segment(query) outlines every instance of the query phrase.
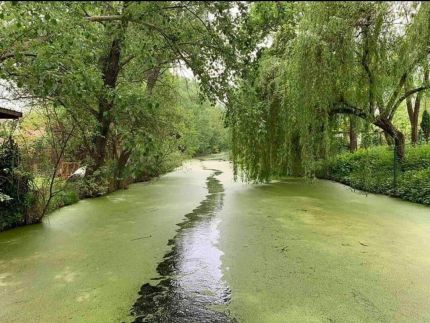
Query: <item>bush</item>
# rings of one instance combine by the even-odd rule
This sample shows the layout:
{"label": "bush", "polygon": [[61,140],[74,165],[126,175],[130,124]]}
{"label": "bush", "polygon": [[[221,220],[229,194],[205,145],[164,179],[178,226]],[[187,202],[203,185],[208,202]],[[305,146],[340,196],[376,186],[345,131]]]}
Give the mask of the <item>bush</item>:
{"label": "bush", "polygon": [[406,200],[430,205],[430,145],[407,148],[405,159],[398,167],[397,184],[394,188],[393,150],[387,147],[376,147],[369,149],[362,149],[354,153],[342,153],[321,164],[317,172],[317,177],[329,179],[337,181],[358,189],[370,192],[384,194],[399,197]]}
{"label": "bush", "polygon": [[63,191],[61,191],[53,197],[50,207],[50,211],[69,205],[77,203],[79,200],[79,195],[77,191],[73,189],[70,188]]}
{"label": "bush", "polygon": [[19,151],[17,145],[10,139],[4,142],[0,148],[0,231],[4,230],[24,224],[27,221],[25,215],[30,206],[31,184],[32,179],[31,175],[19,169]]}
{"label": "bush", "polygon": [[92,174],[76,181],[75,187],[75,191],[79,192],[79,198],[95,197],[104,195],[109,193],[109,189],[111,182],[111,177],[114,172],[111,165],[107,165],[100,168]]}
{"label": "bush", "polygon": [[76,191],[72,190],[67,191],[63,192],[63,202],[64,206],[65,206],[77,203],[79,200],[79,195]]}
{"label": "bush", "polygon": [[404,199],[424,204],[430,205],[430,168],[414,171],[408,171],[402,174],[399,180],[399,184],[397,190],[397,196],[398,196]]}

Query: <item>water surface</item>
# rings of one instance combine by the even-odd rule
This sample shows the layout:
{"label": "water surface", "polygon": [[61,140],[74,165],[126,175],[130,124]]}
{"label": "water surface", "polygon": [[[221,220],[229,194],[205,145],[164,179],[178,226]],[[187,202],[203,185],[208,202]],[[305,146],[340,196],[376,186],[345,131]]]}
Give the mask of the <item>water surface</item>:
{"label": "water surface", "polygon": [[309,182],[299,179],[287,179],[262,186],[234,182],[230,164],[224,161],[208,160],[202,162],[194,161],[183,168],[150,183],[132,185],[130,189],[97,199],[83,201],[55,212],[44,224],[21,228],[0,234],[0,322],[117,322],[134,320],[138,322],[349,322],[430,322],[430,208],[382,196],[360,194],[342,185],[326,181]]}
{"label": "water surface", "polygon": [[224,207],[220,214],[221,218],[220,230],[221,234],[220,248],[224,253],[222,260],[226,280],[232,291],[230,309],[233,316],[240,322],[430,322],[430,208],[388,197],[371,194],[365,195],[337,183],[318,180],[312,183],[297,179],[290,179],[266,185],[247,186],[231,182],[231,172],[225,170],[222,178],[225,189]]}
{"label": "water surface", "polygon": [[216,176],[221,175],[220,171],[215,170],[207,179],[208,196],[192,212],[186,215],[184,221],[178,224],[179,228],[174,238],[168,242],[173,247],[164,257],[163,261],[157,265],[157,271],[160,275],[157,285],[146,283],[139,291],[140,296],[133,307],[133,313],[136,317],[135,322],[229,322],[234,320],[221,310],[223,305],[227,305],[230,299],[230,291],[223,278],[221,267],[221,257],[222,253],[217,246],[219,237],[217,213],[222,209],[224,193],[223,186]]}
{"label": "water surface", "polygon": [[47,218],[44,223],[20,228],[0,234],[0,322],[117,322],[133,320],[129,313],[141,285],[157,275],[156,266],[170,248],[167,244],[169,239],[175,235],[176,224],[183,220],[184,215],[192,211],[207,194],[206,179],[211,172],[203,169],[198,161],[193,161],[176,171],[151,182],[131,185],[128,190],[120,191],[105,197],[81,201],[77,204],[60,209]]}

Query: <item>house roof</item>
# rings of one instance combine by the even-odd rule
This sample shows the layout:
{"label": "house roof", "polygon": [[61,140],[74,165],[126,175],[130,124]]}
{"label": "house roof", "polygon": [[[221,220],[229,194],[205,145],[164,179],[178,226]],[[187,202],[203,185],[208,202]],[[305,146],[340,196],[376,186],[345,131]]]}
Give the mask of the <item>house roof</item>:
{"label": "house roof", "polygon": [[23,116],[21,112],[0,107],[0,119],[17,119]]}

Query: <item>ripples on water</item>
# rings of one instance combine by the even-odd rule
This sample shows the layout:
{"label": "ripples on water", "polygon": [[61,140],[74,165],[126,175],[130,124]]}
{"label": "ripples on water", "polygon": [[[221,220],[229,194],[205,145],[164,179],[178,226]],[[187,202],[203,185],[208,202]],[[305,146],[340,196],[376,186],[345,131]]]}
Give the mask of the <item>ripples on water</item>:
{"label": "ripples on water", "polygon": [[161,277],[157,278],[159,284],[153,285],[148,283],[142,286],[139,292],[140,296],[133,306],[132,313],[135,317],[135,322],[234,322],[226,313],[215,310],[215,307],[221,308],[230,301],[230,291],[223,279],[221,269],[221,259],[222,253],[216,246],[219,236],[218,226],[219,220],[216,215],[223,207],[224,188],[220,181],[215,177],[222,173],[216,170],[213,174],[207,178],[208,194],[198,207],[185,216],[185,220],[178,224],[179,228],[174,238],[168,241],[172,248],[164,257],[163,261],[158,265],[157,270]]}

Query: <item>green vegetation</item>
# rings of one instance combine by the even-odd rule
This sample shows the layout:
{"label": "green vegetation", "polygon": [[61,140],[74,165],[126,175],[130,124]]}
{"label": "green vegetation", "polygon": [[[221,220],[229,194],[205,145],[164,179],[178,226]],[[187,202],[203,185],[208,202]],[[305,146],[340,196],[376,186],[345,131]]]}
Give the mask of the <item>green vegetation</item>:
{"label": "green vegetation", "polygon": [[430,137],[430,115],[426,109],[423,114],[421,123],[421,127],[425,141],[428,142]]}
{"label": "green vegetation", "polygon": [[[32,205],[21,205],[26,210],[15,209],[16,216],[24,218],[27,208],[37,211],[26,223],[39,222],[45,214],[60,206],[71,204],[80,198],[98,196],[126,187],[132,182],[146,180],[167,172],[180,165],[183,159],[228,149],[228,134],[224,126],[222,100],[225,96],[232,76],[246,57],[247,49],[241,43],[235,32],[246,13],[244,5],[223,2],[178,4],[165,2],[75,2],[1,2],[0,7],[0,21],[3,27],[0,37],[0,79],[10,102],[26,100],[27,109],[17,128],[15,121],[2,125],[2,139],[12,135],[20,150],[23,170],[32,174],[35,179],[32,191]],[[65,180],[77,167],[86,167],[85,176],[71,183]],[[181,77],[179,71],[186,69],[193,75],[192,80]],[[238,9],[235,17],[228,15],[233,6]],[[7,198],[2,188],[2,200]],[[244,33],[243,39],[251,39]]]}
{"label": "green vegetation", "polygon": [[[60,207],[75,203],[82,198],[102,195],[116,189],[112,183],[112,175],[115,171],[115,166],[112,162],[96,171],[89,177],[75,179],[70,181],[63,177],[59,177],[63,161],[80,161],[79,165],[86,166],[81,146],[85,144],[79,136],[72,136],[66,141],[67,137],[57,137],[58,133],[64,133],[64,123],[68,121],[65,110],[57,109],[56,114],[50,108],[44,109],[36,107],[22,119],[19,130],[15,132],[14,136],[18,144],[14,144],[16,154],[21,146],[20,160],[22,165],[9,165],[15,174],[13,178],[15,185],[26,185],[27,189],[18,196],[11,197],[4,195],[11,191],[15,192],[13,187],[2,187],[3,207],[5,214],[1,214],[0,220],[1,228],[5,229],[23,224],[37,222],[47,213]],[[120,179],[122,188],[135,181],[145,181],[170,171],[181,164],[184,159],[199,155],[217,153],[228,149],[228,132],[224,125],[222,108],[199,97],[196,82],[171,77],[170,100],[164,89],[164,102],[142,113],[142,118],[155,123],[146,128],[124,168]],[[2,160],[14,161],[6,155]],[[137,137],[129,138],[136,143]],[[28,178],[17,174],[26,173]],[[164,124],[158,126],[159,121]]]}
{"label": "green vegetation", "polygon": [[19,151],[18,147],[11,138],[4,142],[0,147],[0,185],[1,189],[0,194],[0,231],[25,223],[27,220],[27,210],[30,203],[31,205],[31,175],[22,171],[19,167],[20,159]]}
{"label": "green vegetation", "polygon": [[237,90],[229,105],[229,123],[232,129],[233,158],[237,174],[251,181],[265,181],[287,174],[314,176],[318,163],[340,153],[338,139],[349,140],[349,150],[355,151],[358,146],[367,147],[374,145],[394,145],[397,157],[400,163],[405,159],[407,138],[397,117],[401,109],[408,112],[406,120],[412,144],[418,144],[419,117],[427,100],[426,91],[430,88],[428,71],[430,47],[430,5],[425,2],[402,3],[384,2],[305,2],[301,3],[272,3],[256,5],[252,16],[258,21],[271,21],[271,45],[260,50],[256,59],[241,79]]}
{"label": "green vegetation", "polygon": [[[47,212],[82,198],[99,196],[126,187],[132,182],[146,180],[174,169],[186,158],[225,151],[231,148],[235,174],[248,181],[263,182],[287,175],[314,177],[319,165],[346,151],[383,146],[393,147],[400,168],[399,183],[406,177],[408,147],[428,142],[430,134],[429,100],[430,6],[427,2],[254,2],[117,2],[0,2],[0,21],[3,27],[0,37],[0,84],[7,94],[9,102],[21,104],[24,99],[27,107],[22,121],[2,124],[2,141],[11,136],[19,147],[21,158],[19,170],[28,175],[31,188],[28,192],[34,213],[25,223],[39,222]],[[71,183],[66,178],[79,167],[82,175]],[[7,205],[8,194],[1,190],[1,203]],[[363,183],[374,179],[363,178]]]}
{"label": "green vegetation", "polygon": [[326,161],[316,174],[320,177],[337,181],[358,189],[370,192],[384,194],[397,197],[414,202],[430,205],[430,146],[426,146],[412,147],[408,148],[403,162],[397,170],[396,179],[395,181],[394,176],[395,167],[393,155],[393,150],[386,147],[377,147],[369,149],[361,149],[355,153],[346,153],[340,154]]}

